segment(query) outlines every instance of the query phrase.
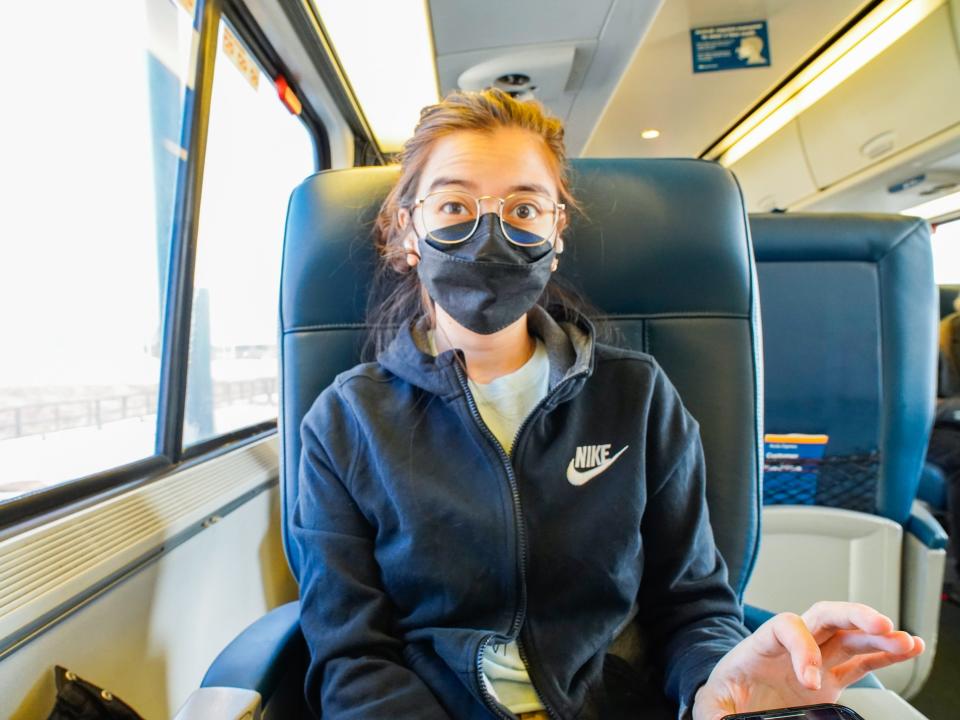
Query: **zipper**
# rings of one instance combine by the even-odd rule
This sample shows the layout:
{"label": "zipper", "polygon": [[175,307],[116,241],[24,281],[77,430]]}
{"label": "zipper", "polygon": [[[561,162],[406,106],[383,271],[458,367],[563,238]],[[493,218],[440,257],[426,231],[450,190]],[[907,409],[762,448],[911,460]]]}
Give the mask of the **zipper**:
{"label": "zipper", "polygon": [[516,523],[519,560],[520,588],[520,601],[514,615],[509,634],[510,639],[516,637],[520,628],[526,605],[525,571],[526,567],[526,541],[518,488],[512,465],[511,460],[498,441],[483,421],[464,375],[463,371],[459,364],[455,364],[454,369],[472,415],[478,427],[486,438],[491,442],[496,449],[506,472],[511,492],[513,506]]}
{"label": "zipper", "polygon": [[[536,691],[536,689],[530,669],[530,665],[523,644],[518,634],[516,641],[519,655],[528,673],[532,685]],[[540,691],[537,691],[537,693],[543,703],[548,716],[557,720],[561,720],[559,715],[554,712],[554,711],[546,701]]]}
{"label": "zipper", "polygon": [[476,656],[476,664],[477,682],[482,699],[485,706],[503,720],[512,720],[511,716],[503,712],[500,705],[490,694],[485,683],[483,681],[483,655],[486,647],[490,640],[494,638],[496,634],[489,634],[480,642]]}
{"label": "zipper", "polygon": [[[520,437],[532,419],[549,399],[556,395],[562,387],[576,378],[589,373],[584,371],[563,380],[540,400],[520,425],[514,437],[509,456],[503,449],[499,442],[483,421],[470,390],[462,369],[458,363],[453,364],[454,369],[472,415],[479,429],[497,450],[507,475],[512,497],[516,524],[519,560],[520,590],[520,599],[511,627],[509,637],[517,642],[518,652],[529,674],[529,663],[519,637],[526,608],[527,597],[525,577],[526,569],[526,540],[518,487],[512,464]],[[505,715],[496,701],[491,697],[482,680],[483,666],[482,656],[487,643],[495,636],[491,633],[479,645],[476,660],[477,680],[485,705],[499,717],[510,720],[511,715]],[[543,695],[535,686],[531,676],[531,682],[550,717],[559,718],[555,711],[551,708]]]}

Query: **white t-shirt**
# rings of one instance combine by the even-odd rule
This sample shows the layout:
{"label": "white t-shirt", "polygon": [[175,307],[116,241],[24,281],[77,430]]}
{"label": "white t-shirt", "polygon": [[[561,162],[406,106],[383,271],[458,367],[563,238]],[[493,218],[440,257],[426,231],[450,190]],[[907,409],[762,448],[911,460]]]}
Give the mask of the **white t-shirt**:
{"label": "white t-shirt", "polygon": [[537,339],[535,351],[525,364],[513,372],[495,379],[488,383],[480,384],[468,379],[468,384],[482,419],[508,455],[519,427],[537,404],[547,393],[549,386],[549,363],[545,345],[541,340]]}
{"label": "white t-shirt", "polygon": [[[537,404],[547,394],[549,387],[549,361],[545,344],[537,337],[535,352],[526,363],[513,372],[495,379],[489,383],[481,384],[468,379],[468,385],[482,419],[508,455],[519,427]],[[532,684],[515,642],[504,645],[488,643],[483,653],[483,679],[487,689],[496,700],[514,713],[530,712],[545,709]],[[437,349],[432,331],[429,335],[431,352],[436,356]]]}

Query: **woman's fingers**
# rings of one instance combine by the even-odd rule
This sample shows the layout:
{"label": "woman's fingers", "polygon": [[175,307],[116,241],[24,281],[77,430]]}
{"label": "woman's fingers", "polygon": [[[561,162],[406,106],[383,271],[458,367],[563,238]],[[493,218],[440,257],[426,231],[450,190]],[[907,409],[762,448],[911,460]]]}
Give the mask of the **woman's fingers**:
{"label": "woman's fingers", "polygon": [[857,681],[870,672],[915,657],[923,652],[925,648],[925,643],[920,637],[912,636],[912,647],[905,651],[897,653],[891,652],[877,652],[859,655],[833,668],[832,672],[839,685],[845,687]]}
{"label": "woman's fingers", "polygon": [[843,663],[856,655],[880,652],[899,654],[908,652],[914,647],[914,641],[911,635],[902,631],[898,631],[884,635],[875,635],[856,630],[837,630],[832,637],[820,646],[824,667],[829,668]]}
{"label": "woman's fingers", "polygon": [[858,603],[823,601],[815,603],[801,616],[818,644],[822,643],[838,630],[859,629],[869,634],[886,635],[894,630],[894,624],[890,619],[871,607]]}
{"label": "woman's fingers", "polygon": [[799,683],[812,690],[819,690],[821,683],[821,671],[822,661],[820,649],[801,617],[793,613],[780,613],[762,626],[754,634],[756,644],[754,649],[761,655],[767,657],[776,657],[786,651],[790,658],[795,675]]}
{"label": "woman's fingers", "polygon": [[[914,657],[923,651],[923,641],[902,631],[894,631],[892,620],[871,608],[859,604],[826,602],[816,604],[802,617],[792,613],[781,613],[767,622],[722,661],[732,663],[747,676],[778,676],[778,682],[783,683],[783,669],[771,661],[783,662],[785,653],[799,685],[809,691],[828,689],[833,691],[851,684],[869,672]],[[815,632],[823,638],[818,643]],[[825,675],[829,683],[822,683]]]}

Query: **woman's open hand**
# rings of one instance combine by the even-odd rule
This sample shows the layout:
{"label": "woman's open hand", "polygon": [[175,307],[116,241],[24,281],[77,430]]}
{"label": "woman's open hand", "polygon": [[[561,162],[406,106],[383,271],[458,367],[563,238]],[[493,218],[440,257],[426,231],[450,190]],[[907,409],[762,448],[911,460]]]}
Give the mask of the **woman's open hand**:
{"label": "woman's open hand", "polygon": [[820,703],[835,702],[843,689],[874,670],[912,658],[924,651],[923,639],[895,629],[891,620],[877,611],[862,604],[843,602],[818,602],[801,616],[791,613],[781,613],[770,619],[723,657],[695,696],[693,720],[718,720],[727,714]]}

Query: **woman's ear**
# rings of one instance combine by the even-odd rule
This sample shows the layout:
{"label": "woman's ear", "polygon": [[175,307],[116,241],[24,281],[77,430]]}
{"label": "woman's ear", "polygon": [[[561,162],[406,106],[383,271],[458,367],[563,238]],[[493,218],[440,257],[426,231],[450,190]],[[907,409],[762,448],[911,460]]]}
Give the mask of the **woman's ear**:
{"label": "woman's ear", "polygon": [[412,216],[407,208],[399,208],[397,217],[399,225],[403,234],[403,238],[402,242],[406,257],[407,264],[412,268],[418,264],[419,260],[419,253],[416,246],[416,234],[413,222]]}
{"label": "woman's ear", "polygon": [[559,261],[559,256],[564,250],[564,245],[562,237],[560,234],[558,234],[554,244],[555,250],[555,256],[551,264],[551,271],[556,271],[558,267]]}
{"label": "woman's ear", "polygon": [[567,217],[565,212],[561,212],[556,230],[556,238],[554,242],[555,250],[555,257],[551,265],[551,271],[556,271],[559,263],[559,256],[564,252],[564,247],[563,234],[567,226]]}

